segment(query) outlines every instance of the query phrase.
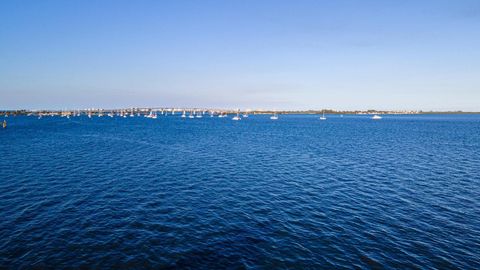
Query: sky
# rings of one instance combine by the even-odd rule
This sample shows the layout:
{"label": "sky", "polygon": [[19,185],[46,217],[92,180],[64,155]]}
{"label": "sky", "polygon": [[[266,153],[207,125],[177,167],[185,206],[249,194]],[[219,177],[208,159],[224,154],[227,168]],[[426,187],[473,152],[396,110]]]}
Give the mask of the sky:
{"label": "sky", "polygon": [[263,109],[336,109],[451,110],[480,111],[480,1],[476,0],[362,0],[311,0],[219,0],[126,1],[48,0],[1,0],[0,5],[0,109],[53,109],[147,107],[189,107]]}

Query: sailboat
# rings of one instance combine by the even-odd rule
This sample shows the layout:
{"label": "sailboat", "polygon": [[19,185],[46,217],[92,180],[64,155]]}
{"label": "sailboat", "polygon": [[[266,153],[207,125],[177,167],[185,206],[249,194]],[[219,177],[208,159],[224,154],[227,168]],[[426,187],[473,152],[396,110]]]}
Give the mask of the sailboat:
{"label": "sailboat", "polygon": [[231,119],[236,121],[241,120],[241,118],[239,114],[240,110],[238,110],[236,116],[235,116]]}
{"label": "sailboat", "polygon": [[196,117],[198,118],[202,118],[203,116],[201,112],[196,112]]}
{"label": "sailboat", "polygon": [[182,118],[186,118],[186,114],[185,110],[184,110],[181,116]]}
{"label": "sailboat", "polygon": [[327,118],[326,119],[323,109],[322,112],[323,113],[321,117],[320,116],[320,120],[326,120]]}
{"label": "sailboat", "polygon": [[191,111],[189,115],[189,118],[193,119],[194,117],[195,119],[194,112],[195,111]]}
{"label": "sailboat", "polygon": [[144,117],[155,119],[157,118],[157,113],[152,110],[153,111],[150,111],[148,115],[147,115]]}
{"label": "sailboat", "polygon": [[2,125],[4,129],[7,127],[7,123],[5,119],[3,122],[3,125]]}
{"label": "sailboat", "polygon": [[373,115],[371,119],[375,120],[379,120],[383,118],[382,117],[376,114],[374,116]]}
{"label": "sailboat", "polygon": [[275,112],[270,118],[272,120],[278,120],[278,116]]}

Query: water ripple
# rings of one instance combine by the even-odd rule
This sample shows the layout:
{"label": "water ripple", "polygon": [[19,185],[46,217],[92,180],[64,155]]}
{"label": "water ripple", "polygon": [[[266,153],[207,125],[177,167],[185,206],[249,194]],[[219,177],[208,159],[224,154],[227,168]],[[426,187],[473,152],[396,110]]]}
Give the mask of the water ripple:
{"label": "water ripple", "polygon": [[247,120],[238,122],[214,118],[188,120],[172,117],[163,117],[155,120],[140,118],[44,118],[17,117],[10,119],[9,128],[0,132],[2,141],[0,169],[0,268],[91,268],[288,269],[480,269],[480,118],[476,116],[389,116],[377,122],[361,117],[333,117],[320,122],[314,116],[283,116],[277,121],[269,121],[267,116],[252,116]]}

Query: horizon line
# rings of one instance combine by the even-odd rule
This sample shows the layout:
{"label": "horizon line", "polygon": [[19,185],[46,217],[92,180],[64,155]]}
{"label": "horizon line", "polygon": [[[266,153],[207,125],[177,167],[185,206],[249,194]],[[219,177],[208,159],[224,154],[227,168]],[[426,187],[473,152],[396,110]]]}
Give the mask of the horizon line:
{"label": "horizon line", "polygon": [[154,110],[196,110],[219,111],[231,111],[254,112],[282,112],[289,113],[316,112],[327,111],[331,113],[365,112],[381,112],[386,113],[390,112],[397,113],[441,113],[480,113],[480,111],[470,110],[460,110],[456,109],[444,110],[407,109],[336,109],[326,108],[312,109],[314,108],[306,109],[274,109],[258,108],[254,109],[250,108],[230,108],[208,107],[176,107],[162,106],[156,107],[118,107],[117,108],[111,107],[101,107],[79,108],[50,109],[46,108],[36,109],[28,108],[14,109],[0,109],[0,112],[6,113],[7,112],[51,112],[74,111],[111,111]]}

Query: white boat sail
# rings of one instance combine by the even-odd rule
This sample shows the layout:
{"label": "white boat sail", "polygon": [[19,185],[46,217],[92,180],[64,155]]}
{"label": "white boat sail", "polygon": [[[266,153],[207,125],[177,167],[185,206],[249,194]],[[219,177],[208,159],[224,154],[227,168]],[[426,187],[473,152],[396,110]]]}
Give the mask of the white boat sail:
{"label": "white boat sail", "polygon": [[241,120],[241,118],[239,114],[240,112],[240,110],[238,110],[236,116],[235,116],[231,119],[235,121]]}
{"label": "white boat sail", "polygon": [[323,110],[322,111],[322,117],[321,115],[320,120],[326,120],[327,118],[326,119],[325,114]]}

